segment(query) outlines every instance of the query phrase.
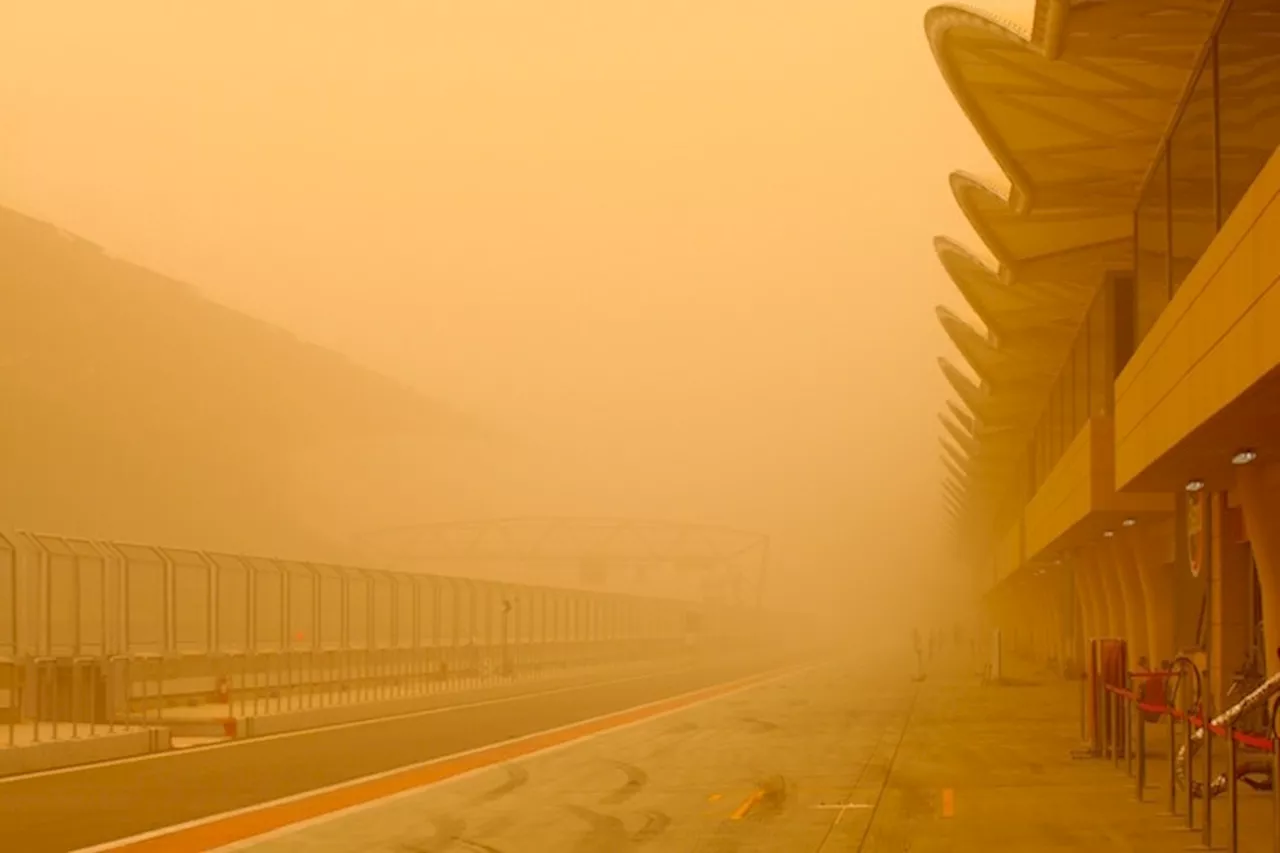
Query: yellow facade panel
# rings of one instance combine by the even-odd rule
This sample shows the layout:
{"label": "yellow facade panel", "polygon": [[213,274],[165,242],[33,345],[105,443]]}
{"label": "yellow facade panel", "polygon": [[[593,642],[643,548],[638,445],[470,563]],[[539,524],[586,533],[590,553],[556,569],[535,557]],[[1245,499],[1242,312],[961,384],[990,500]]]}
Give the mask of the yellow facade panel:
{"label": "yellow facade panel", "polygon": [[1021,523],[1015,523],[1000,541],[996,557],[996,573],[997,581],[1001,581],[1018,571],[1024,563],[1023,544],[1023,531]]}
{"label": "yellow facade panel", "polygon": [[1280,363],[1280,250],[1280,156],[1274,156],[1177,293],[1116,382],[1116,485],[1121,489]]}
{"label": "yellow facade panel", "polygon": [[1027,557],[1033,559],[1039,555],[1063,534],[1088,515],[1094,502],[1093,469],[1096,465],[1094,449],[1094,433],[1097,419],[1091,419],[1074,439],[1026,507],[1024,514],[1026,534],[1025,546]]}

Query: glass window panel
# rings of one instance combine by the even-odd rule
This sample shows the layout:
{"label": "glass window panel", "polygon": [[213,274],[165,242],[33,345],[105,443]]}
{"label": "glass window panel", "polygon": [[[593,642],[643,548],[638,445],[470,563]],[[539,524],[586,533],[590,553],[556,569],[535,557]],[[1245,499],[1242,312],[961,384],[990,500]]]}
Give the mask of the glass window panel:
{"label": "glass window panel", "polygon": [[1280,55],[1280,19],[1276,14],[1275,0],[1234,0],[1218,36],[1219,98],[1219,131],[1221,159],[1221,201],[1223,218],[1228,217],[1280,143],[1280,97],[1275,58]]}
{"label": "glass window panel", "polygon": [[1168,158],[1162,153],[1140,200],[1135,222],[1136,294],[1136,309],[1134,321],[1134,345],[1139,345],[1167,303],[1169,292],[1169,254],[1167,172]]}
{"label": "glass window panel", "polygon": [[1171,284],[1174,292],[1209,245],[1217,229],[1217,216],[1214,179],[1213,78],[1213,58],[1211,54],[1191,84],[1185,109],[1171,135],[1169,146],[1169,161],[1171,173],[1171,193],[1170,200],[1172,239],[1170,260]]}
{"label": "glass window panel", "polygon": [[1044,420],[1042,417],[1040,422],[1036,428],[1036,463],[1039,468],[1039,482],[1043,483],[1048,475],[1048,439],[1044,433]]}
{"label": "glass window panel", "polygon": [[1076,380],[1075,359],[1074,354],[1079,342],[1079,335],[1068,356],[1067,362],[1064,368],[1064,380],[1062,389],[1064,413],[1064,423],[1066,427],[1066,436],[1064,444],[1068,446],[1074,438],[1077,421],[1077,396],[1075,392]]}
{"label": "glass window panel", "polygon": [[1109,285],[1099,290],[1092,303],[1089,314],[1089,329],[1090,395],[1093,401],[1093,410],[1097,412],[1109,412],[1111,389],[1109,383],[1107,353],[1112,339],[1108,333],[1107,311],[1110,295]]}
{"label": "glass window panel", "polygon": [[1074,431],[1077,435],[1091,416],[1090,378],[1088,353],[1090,342],[1090,325],[1086,316],[1086,322],[1082,324],[1075,349],[1074,356],[1075,360],[1074,381],[1076,422]]}
{"label": "glass window panel", "polygon": [[1050,422],[1051,441],[1050,446],[1050,466],[1055,466],[1061,449],[1060,386],[1060,373],[1059,379],[1055,381],[1051,391]]}
{"label": "glass window panel", "polygon": [[1046,454],[1045,459],[1047,472],[1051,470],[1056,456],[1056,431],[1055,422],[1056,396],[1053,392],[1055,388],[1051,387],[1045,414]]}

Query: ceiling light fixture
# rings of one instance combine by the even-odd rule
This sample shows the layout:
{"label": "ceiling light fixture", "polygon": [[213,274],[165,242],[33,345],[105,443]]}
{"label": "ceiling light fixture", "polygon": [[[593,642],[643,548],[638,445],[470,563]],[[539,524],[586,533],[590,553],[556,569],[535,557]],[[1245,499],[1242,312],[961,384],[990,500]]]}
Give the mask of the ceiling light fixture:
{"label": "ceiling light fixture", "polygon": [[1186,491],[1193,493],[1198,492],[1204,489],[1206,484],[1203,480],[1196,479],[1188,482],[1185,487]]}
{"label": "ceiling light fixture", "polygon": [[1232,458],[1232,464],[1238,466],[1248,464],[1256,460],[1257,456],[1256,451],[1247,449],[1236,452]]}
{"label": "ceiling light fixture", "polygon": [[1127,518],[1123,520],[1122,525],[1125,527],[1132,527],[1136,525],[1137,521],[1133,518]]}
{"label": "ceiling light fixture", "polygon": [[1114,536],[1114,532],[1110,530],[1103,531],[1103,538],[1110,538]]}

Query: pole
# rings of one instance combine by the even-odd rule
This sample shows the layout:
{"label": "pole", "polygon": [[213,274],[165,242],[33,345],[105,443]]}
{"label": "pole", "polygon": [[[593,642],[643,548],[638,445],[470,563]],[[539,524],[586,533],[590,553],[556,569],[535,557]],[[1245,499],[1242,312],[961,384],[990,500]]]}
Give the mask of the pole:
{"label": "pole", "polygon": [[1191,748],[1192,741],[1191,736],[1193,725],[1192,718],[1194,713],[1189,702],[1184,710],[1183,731],[1183,750],[1186,757],[1185,776],[1185,790],[1186,826],[1188,830],[1194,829],[1194,795],[1193,791],[1194,771],[1194,763]]}
{"label": "pole", "polygon": [[[1126,771],[1128,775],[1133,776],[1133,751],[1132,746],[1134,714],[1133,700],[1129,697],[1118,695],[1117,699],[1124,708],[1124,740],[1123,747],[1126,763]],[[1126,673],[1125,678],[1126,689],[1132,694],[1133,686],[1133,678]]]}
{"label": "pole", "polygon": [[1212,759],[1214,734],[1210,725],[1212,709],[1212,700],[1210,695],[1206,694],[1202,703],[1202,714],[1204,762],[1204,778],[1202,792],[1202,798],[1204,804],[1202,822],[1202,843],[1206,849],[1212,849],[1212,798],[1210,788],[1213,777],[1213,763]]}
{"label": "pole", "polygon": [[1173,704],[1166,695],[1166,711],[1168,719],[1168,758],[1169,762],[1168,783],[1168,806],[1170,815],[1177,815],[1176,764],[1176,732],[1177,722],[1174,713]]}
{"label": "pole", "polygon": [[1212,688],[1214,600],[1213,591],[1215,573],[1214,540],[1216,516],[1219,510],[1219,492],[1209,494],[1203,517],[1204,568],[1206,575],[1205,607],[1206,619],[1204,638],[1205,669],[1202,687],[1202,723],[1204,731],[1204,786],[1203,790],[1204,808],[1202,839],[1205,848],[1212,848],[1212,799],[1210,788],[1213,779],[1212,772],[1213,733],[1210,724],[1214,705]]}
{"label": "pole", "polygon": [[1272,853],[1280,853],[1280,740],[1275,740],[1273,748],[1273,791],[1272,846]]}
{"label": "pole", "polygon": [[1143,801],[1146,782],[1146,721],[1140,712],[1137,716],[1137,764],[1136,797],[1139,802]]}
{"label": "pole", "polygon": [[1226,734],[1228,749],[1227,771],[1228,777],[1228,810],[1229,823],[1228,850],[1232,853],[1238,853],[1238,793],[1236,775],[1238,756],[1238,749],[1234,734],[1234,726],[1231,722],[1226,725]]}

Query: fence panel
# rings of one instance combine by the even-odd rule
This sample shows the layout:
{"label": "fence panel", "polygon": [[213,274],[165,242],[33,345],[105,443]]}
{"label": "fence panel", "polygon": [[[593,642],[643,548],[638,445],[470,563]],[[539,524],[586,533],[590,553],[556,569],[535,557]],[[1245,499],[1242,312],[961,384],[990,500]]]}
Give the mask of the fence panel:
{"label": "fence panel", "polygon": [[80,602],[78,591],[79,572],[75,556],[64,542],[56,537],[37,535],[31,537],[39,552],[38,564],[40,569],[41,612],[43,617],[44,653],[51,656],[69,656],[79,654]]}
{"label": "fence panel", "polygon": [[210,553],[206,555],[213,565],[215,574],[215,611],[214,628],[216,649],[224,653],[247,652],[252,648],[252,616],[251,571],[247,563],[232,554]]}
{"label": "fence panel", "polygon": [[393,644],[397,648],[405,649],[414,647],[417,633],[416,620],[416,586],[411,575],[400,573],[392,575],[394,610],[395,615]]}
{"label": "fence panel", "polygon": [[455,589],[457,636],[460,645],[472,645],[476,642],[475,615],[475,591],[471,582],[465,579],[454,579]]}
{"label": "fence panel", "polygon": [[314,649],[317,627],[317,585],[315,571],[306,563],[285,560],[277,562],[282,571],[285,585],[286,647],[296,651]]}
{"label": "fence panel", "polygon": [[401,649],[459,645],[486,646],[685,637],[695,613],[701,614],[701,634],[742,631],[741,618],[729,620],[728,613],[688,603],[469,579],[370,570],[188,550],[22,534],[15,540],[0,536],[0,659],[29,654],[77,655],[148,654],[302,650]]}
{"label": "fence panel", "polygon": [[114,611],[115,597],[112,593],[110,566],[103,552],[91,541],[80,539],[62,539],[72,556],[75,564],[77,597],[77,653],[82,655],[105,656],[109,649],[108,633]]}
{"label": "fence panel", "polygon": [[335,650],[344,648],[343,626],[344,622],[344,591],[348,574],[347,570],[336,566],[320,564],[311,564],[316,573],[317,593],[317,612],[316,641],[318,649],[327,650]]}
{"label": "fence panel", "polygon": [[212,650],[213,573],[212,564],[200,552],[182,549],[163,548],[159,550],[171,565],[171,599],[172,651],[182,654],[195,654]]}
{"label": "fence panel", "polygon": [[390,573],[378,571],[370,573],[372,597],[372,632],[374,648],[387,649],[392,647],[392,640],[394,613],[392,597],[393,591],[393,578]]}
{"label": "fence panel", "polygon": [[347,634],[346,641],[352,649],[371,649],[372,633],[370,620],[371,600],[371,578],[365,570],[353,569],[348,576],[347,615]]}
{"label": "fence panel", "polygon": [[15,546],[4,534],[0,532],[0,657],[13,659],[18,656],[20,647],[19,636],[18,605],[19,595],[18,568],[18,554]]}
{"label": "fence panel", "polygon": [[169,568],[158,550],[150,547],[126,543],[111,543],[110,547],[121,556],[123,577],[124,635],[123,651],[132,654],[163,654],[169,650]]}
{"label": "fence panel", "polygon": [[261,652],[283,651],[286,647],[285,632],[286,628],[284,611],[286,590],[284,573],[274,561],[258,557],[246,557],[252,570],[253,608],[253,625],[254,651]]}
{"label": "fence panel", "polygon": [[421,647],[432,647],[440,645],[439,627],[440,623],[439,604],[439,580],[429,576],[415,576],[414,581],[415,594],[418,602],[417,641]]}
{"label": "fence panel", "polygon": [[438,611],[440,620],[438,636],[440,644],[446,646],[455,646],[460,644],[458,610],[458,585],[453,578],[438,578],[437,592],[439,599]]}

